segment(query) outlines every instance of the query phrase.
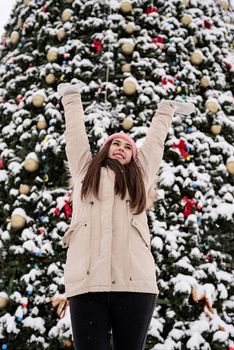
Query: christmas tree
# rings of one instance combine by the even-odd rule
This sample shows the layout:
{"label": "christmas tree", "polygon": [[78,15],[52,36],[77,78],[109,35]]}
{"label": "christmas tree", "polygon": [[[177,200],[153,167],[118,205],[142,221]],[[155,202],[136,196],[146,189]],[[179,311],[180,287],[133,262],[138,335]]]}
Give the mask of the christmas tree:
{"label": "christmas tree", "polygon": [[72,211],[72,193],[68,187],[64,134],[65,126],[63,109],[57,91],[58,83],[83,81],[81,92],[85,113],[85,124],[92,151],[96,153],[107,135],[123,130],[134,138],[138,146],[142,144],[159,102],[163,99],[175,99],[179,101],[193,101],[197,112],[188,117],[175,115],[165,145],[164,159],[160,171],[160,181],[157,204],[147,213],[152,236],[151,242],[160,293],[150,327],[146,348],[157,350],[188,349],[216,350],[233,349],[234,327],[234,265],[233,261],[234,247],[234,107],[233,100],[234,78],[233,47],[234,19],[232,5],[226,0],[134,0],[130,1],[106,0],[17,0],[0,43],[0,186],[1,219],[0,240],[1,260],[0,299],[0,342],[2,349],[61,349],[73,347],[68,307],[64,317],[59,317],[56,307],[64,295],[63,272],[66,252],[62,248],[61,240],[70,223]]}

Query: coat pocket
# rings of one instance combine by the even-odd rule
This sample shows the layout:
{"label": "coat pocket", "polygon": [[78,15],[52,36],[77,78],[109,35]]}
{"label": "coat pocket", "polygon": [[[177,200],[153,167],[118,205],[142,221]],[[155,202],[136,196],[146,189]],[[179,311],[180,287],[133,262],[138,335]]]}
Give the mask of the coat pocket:
{"label": "coat pocket", "polygon": [[145,244],[150,250],[151,248],[150,240],[150,236],[149,229],[147,223],[144,223],[134,217],[133,217],[131,222],[132,226],[134,226],[137,230]]}
{"label": "coat pocket", "polygon": [[64,268],[64,280],[65,284],[70,283],[84,279],[87,275],[89,263],[89,258],[90,254],[89,247],[90,244],[89,235],[86,225],[82,221],[73,227],[69,232],[69,245],[66,254],[66,262]]}
{"label": "coat pocket", "polygon": [[81,226],[83,222],[79,221],[78,222],[71,224],[69,228],[65,233],[62,240],[62,244],[63,248],[68,248],[69,246],[70,240],[73,232],[75,231],[77,232]]}
{"label": "coat pocket", "polygon": [[150,235],[148,225],[146,221],[145,223],[145,218],[141,217],[133,217],[131,223],[130,238],[129,236],[130,242],[130,262],[131,274],[132,280],[155,280],[155,262],[153,256],[151,252],[150,239]]}

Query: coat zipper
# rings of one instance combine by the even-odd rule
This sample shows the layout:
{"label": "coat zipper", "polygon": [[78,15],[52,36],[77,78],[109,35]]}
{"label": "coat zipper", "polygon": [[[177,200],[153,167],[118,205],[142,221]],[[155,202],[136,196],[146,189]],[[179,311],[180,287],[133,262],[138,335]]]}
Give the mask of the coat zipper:
{"label": "coat zipper", "polygon": [[130,217],[130,201],[128,198],[126,201],[127,207],[128,223],[127,222],[128,232],[127,231],[128,239],[128,248],[130,260],[129,269],[129,280],[132,281],[132,274],[131,276],[132,270],[131,253],[131,247],[130,238],[129,225],[131,224]]}
{"label": "coat zipper", "polygon": [[88,260],[87,275],[90,275],[90,271],[91,259],[90,255],[91,255],[90,251],[91,243],[91,226],[92,218],[91,220],[92,216],[91,218],[92,207],[94,203],[95,202],[91,201],[89,203],[89,216],[88,216],[90,220],[89,228],[88,232],[89,236],[88,239],[89,243],[88,248],[89,246],[88,251]]}

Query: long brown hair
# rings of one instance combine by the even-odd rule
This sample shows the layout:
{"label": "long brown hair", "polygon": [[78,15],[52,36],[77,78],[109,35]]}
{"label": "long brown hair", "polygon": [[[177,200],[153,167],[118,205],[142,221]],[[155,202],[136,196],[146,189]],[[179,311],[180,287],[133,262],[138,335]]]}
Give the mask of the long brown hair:
{"label": "long brown hair", "polygon": [[123,200],[126,194],[126,190],[128,189],[130,198],[130,209],[136,211],[135,215],[143,212],[146,208],[146,197],[145,188],[143,180],[143,170],[139,161],[131,159],[130,163],[123,165],[117,160],[108,158],[108,154],[109,150],[112,140],[105,145],[103,147],[97,154],[93,156],[92,160],[87,164],[88,168],[84,178],[81,190],[81,200],[86,197],[89,193],[93,193],[95,198],[99,199],[99,188],[101,168],[103,166],[107,166],[114,171],[115,175],[115,183],[114,187],[115,193],[120,195]]}

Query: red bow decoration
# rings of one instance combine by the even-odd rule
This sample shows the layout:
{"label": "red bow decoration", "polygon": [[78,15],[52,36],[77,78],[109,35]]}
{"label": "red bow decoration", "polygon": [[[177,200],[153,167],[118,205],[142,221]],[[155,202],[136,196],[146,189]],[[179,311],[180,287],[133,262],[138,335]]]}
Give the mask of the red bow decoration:
{"label": "red bow decoration", "polygon": [[165,85],[168,83],[174,84],[174,79],[172,77],[164,76],[163,76],[161,80],[162,84]]}
{"label": "red bow decoration", "polygon": [[164,43],[163,45],[164,41],[164,37],[163,39],[161,36],[156,37],[158,38],[151,38],[151,43],[155,43],[156,44],[158,48],[163,49],[165,48]]}
{"label": "red bow decoration", "polygon": [[93,44],[96,50],[96,52],[101,52],[103,49],[103,43],[102,41],[98,39],[94,39],[93,42]]}
{"label": "red bow decoration", "polygon": [[[224,62],[225,66],[227,69],[231,69],[232,68],[232,64],[227,62]],[[234,348],[232,349],[234,350]]]}
{"label": "red bow decoration", "polygon": [[208,20],[204,20],[204,24],[205,28],[209,29],[213,26],[212,25]]}
{"label": "red bow decoration", "polygon": [[148,7],[146,10],[146,14],[149,15],[151,13],[158,13],[158,11],[156,7]]}
{"label": "red bow decoration", "polygon": [[178,148],[182,157],[187,160],[191,159],[190,158],[188,152],[186,150],[186,145],[184,140],[180,140],[179,144],[173,143],[172,147],[175,149],[176,148]]}
{"label": "red bow decoration", "polygon": [[72,213],[71,202],[71,194],[69,191],[68,196],[64,201],[63,204],[58,207],[54,210],[54,215],[59,216],[61,211],[62,211],[63,208],[66,218],[67,218],[71,217]]}
{"label": "red bow decoration", "polygon": [[66,218],[71,217],[72,213],[72,210],[70,204],[66,201],[65,200],[64,210]]}
{"label": "red bow decoration", "polygon": [[187,195],[186,197],[185,195],[182,199],[185,203],[185,207],[183,213],[185,217],[188,217],[192,212],[192,207],[196,206],[195,205],[195,200],[193,199],[188,199]]}

